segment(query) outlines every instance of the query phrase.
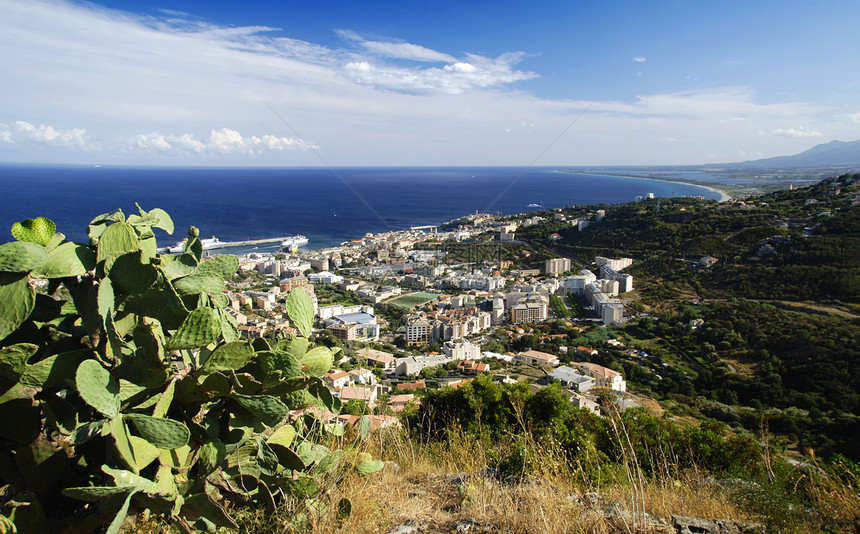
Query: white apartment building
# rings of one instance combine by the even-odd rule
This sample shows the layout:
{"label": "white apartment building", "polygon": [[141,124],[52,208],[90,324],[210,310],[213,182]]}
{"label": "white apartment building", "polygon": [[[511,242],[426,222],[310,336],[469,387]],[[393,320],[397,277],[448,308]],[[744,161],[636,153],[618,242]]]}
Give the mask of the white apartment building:
{"label": "white apartment building", "polygon": [[612,259],[600,256],[595,256],[595,263],[599,266],[608,266],[616,271],[620,271],[633,264],[633,260],[630,258],[626,258]]}
{"label": "white apartment building", "polygon": [[579,295],[584,295],[587,284],[594,282],[597,278],[595,274],[586,269],[582,269],[580,274],[563,278],[559,280],[559,286],[557,293],[562,294],[573,293]]}
{"label": "white apartment building", "polygon": [[558,275],[570,270],[571,266],[571,262],[569,258],[554,258],[552,259],[546,260],[545,267],[545,272],[547,275],[554,274]]}
{"label": "white apartment building", "polygon": [[456,341],[446,341],[442,347],[442,352],[452,360],[476,360],[481,358],[481,351],[479,346],[468,341],[462,340]]}
{"label": "white apartment building", "polygon": [[624,273],[620,273],[608,265],[602,265],[600,271],[600,278],[615,281],[619,284],[618,293],[624,293],[633,290],[633,279],[632,275]]}

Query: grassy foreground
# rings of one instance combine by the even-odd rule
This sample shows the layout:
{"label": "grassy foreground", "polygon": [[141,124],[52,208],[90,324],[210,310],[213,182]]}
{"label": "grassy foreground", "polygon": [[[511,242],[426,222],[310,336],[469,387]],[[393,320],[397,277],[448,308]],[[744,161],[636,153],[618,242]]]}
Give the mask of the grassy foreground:
{"label": "grassy foreground", "polygon": [[[816,466],[797,468],[801,474],[772,472],[771,481],[762,483],[737,479],[718,481],[699,469],[674,470],[668,463],[658,475],[646,476],[636,465],[636,458],[625,457],[623,462],[608,462],[586,456],[569,462],[557,448],[540,445],[527,437],[512,437],[511,441],[488,442],[453,430],[445,442],[418,443],[401,430],[387,429],[375,434],[366,446],[368,451],[388,462],[384,470],[372,476],[331,476],[319,505],[312,509],[303,525],[294,521],[295,506],[288,502],[273,510],[234,509],[241,532],[255,533],[310,532],[329,533],[352,532],[387,532],[399,525],[410,525],[425,533],[472,532],[553,533],[673,532],[672,516],[722,519],[745,523],[762,523],[768,532],[856,532],[860,524],[860,499],[857,473],[843,472],[840,476],[826,475]],[[499,460],[514,449],[525,450],[529,467],[527,476],[506,478],[492,476]],[[128,530],[135,533],[182,532],[177,526],[170,527],[156,518],[138,517]],[[352,510],[345,519],[334,506],[342,497],[351,500]]]}

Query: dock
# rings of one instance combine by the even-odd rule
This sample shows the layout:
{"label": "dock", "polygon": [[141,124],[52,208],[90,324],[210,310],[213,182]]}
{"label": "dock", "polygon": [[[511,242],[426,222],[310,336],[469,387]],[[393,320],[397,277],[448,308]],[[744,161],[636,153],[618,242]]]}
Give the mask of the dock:
{"label": "dock", "polygon": [[241,241],[223,242],[223,241],[219,243],[224,246],[219,248],[233,247],[236,246],[248,246],[261,244],[275,242],[283,242],[287,240],[292,238],[294,236],[287,236],[285,237],[281,237],[260,239]]}

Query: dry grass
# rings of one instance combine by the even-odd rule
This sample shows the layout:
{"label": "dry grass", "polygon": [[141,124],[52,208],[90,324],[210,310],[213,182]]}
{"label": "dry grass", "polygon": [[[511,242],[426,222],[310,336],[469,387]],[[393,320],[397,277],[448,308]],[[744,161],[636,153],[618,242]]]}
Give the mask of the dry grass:
{"label": "dry grass", "polygon": [[[320,507],[309,515],[313,533],[382,533],[410,521],[424,534],[448,533],[467,520],[475,523],[469,532],[497,532],[530,534],[571,533],[632,533],[668,531],[666,527],[645,520],[644,513],[670,522],[673,515],[752,522],[769,519],[744,509],[732,496],[697,471],[673,472],[668,465],[659,477],[645,478],[631,464],[598,462],[590,451],[581,451],[582,464],[569,464],[559,450],[538,444],[529,437],[516,436],[504,443],[483,441],[453,432],[446,443],[416,443],[397,431],[385,431],[366,443],[365,449],[388,463],[382,472],[364,478],[354,474],[329,485]],[[808,475],[797,484],[814,497],[817,513],[832,525],[831,531],[852,531],[857,528],[860,498],[851,476],[837,479],[812,475]],[[497,466],[494,459],[506,454],[518,439],[526,451],[529,473],[518,482],[507,482],[486,476],[486,470]],[[260,512],[242,517],[242,533],[289,533],[290,510],[283,509],[273,514]],[[822,525],[796,520],[779,525],[780,532],[814,532]],[[352,503],[351,516],[339,521],[334,506],[344,497]],[[139,521],[135,532],[167,532],[163,523]],[[618,503],[623,514],[612,519],[599,512]],[[599,506],[589,506],[589,492],[600,493]],[[624,439],[623,427],[618,435]]]}

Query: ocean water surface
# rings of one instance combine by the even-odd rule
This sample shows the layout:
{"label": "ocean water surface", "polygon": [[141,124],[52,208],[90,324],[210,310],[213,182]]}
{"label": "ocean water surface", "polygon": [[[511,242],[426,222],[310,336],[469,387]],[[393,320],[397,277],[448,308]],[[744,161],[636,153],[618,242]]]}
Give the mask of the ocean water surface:
{"label": "ocean water surface", "polygon": [[125,214],[136,213],[135,201],[147,210],[158,207],[169,212],[177,228],[173,236],[156,233],[160,245],[172,244],[184,237],[189,224],[199,227],[202,237],[216,236],[225,242],[303,234],[309,238],[308,248],[324,248],[362,235],[425,225],[435,225],[477,211],[506,215],[534,210],[533,203],[548,209],[570,205],[629,202],[651,193],[659,197],[693,195],[716,199],[719,194],[693,185],[654,180],[558,172],[556,167],[457,167],[299,168],[182,168],[7,165],[0,165],[0,227],[0,243],[12,240],[8,230],[15,221],[42,216],[50,217],[70,240],[84,241],[86,226],[94,216],[120,208]]}

